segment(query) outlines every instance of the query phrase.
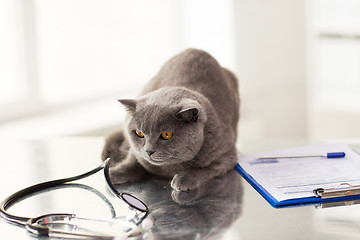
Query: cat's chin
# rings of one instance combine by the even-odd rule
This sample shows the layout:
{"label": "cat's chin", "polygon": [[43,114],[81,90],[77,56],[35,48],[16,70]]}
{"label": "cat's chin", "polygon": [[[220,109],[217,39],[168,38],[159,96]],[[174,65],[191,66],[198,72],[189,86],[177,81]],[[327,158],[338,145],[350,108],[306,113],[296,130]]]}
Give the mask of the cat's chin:
{"label": "cat's chin", "polygon": [[154,165],[159,166],[166,165],[166,162],[162,160],[156,160],[149,158],[151,159],[147,159],[148,162]]}
{"label": "cat's chin", "polygon": [[155,158],[154,158],[149,157],[145,158],[145,160],[153,165],[159,166],[168,165],[170,164],[168,160],[166,160]]}
{"label": "cat's chin", "polygon": [[168,154],[160,154],[160,157],[159,155],[155,153],[154,156],[149,156],[146,154],[141,154],[137,156],[140,158],[142,158],[142,160],[147,162],[153,165],[158,166],[171,165],[175,164],[179,164],[188,160],[182,159],[184,158],[179,158],[175,156]]}

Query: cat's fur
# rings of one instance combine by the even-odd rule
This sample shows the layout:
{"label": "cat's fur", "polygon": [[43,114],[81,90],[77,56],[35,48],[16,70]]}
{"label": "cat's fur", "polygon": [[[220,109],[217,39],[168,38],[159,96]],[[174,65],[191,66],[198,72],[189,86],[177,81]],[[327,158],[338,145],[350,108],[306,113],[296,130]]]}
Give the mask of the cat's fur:
{"label": "cat's fur", "polygon": [[[127,123],[125,127],[125,138],[121,131],[110,136],[106,141],[103,152],[103,159],[109,157],[120,163],[110,169],[111,179],[115,184],[139,180],[146,173],[172,178],[171,185],[175,190],[185,191],[197,188],[200,184],[233,168],[236,164],[236,149],[235,145],[240,104],[237,79],[230,71],[221,67],[215,59],[204,51],[193,49],[188,49],[167,61],[154,78],[146,85],[139,98],[118,100],[128,109]],[[162,139],[160,134],[165,131],[173,132],[173,137],[169,140]],[[137,137],[136,130],[140,131],[144,134],[143,138]],[[121,148],[128,150],[125,156]]]}

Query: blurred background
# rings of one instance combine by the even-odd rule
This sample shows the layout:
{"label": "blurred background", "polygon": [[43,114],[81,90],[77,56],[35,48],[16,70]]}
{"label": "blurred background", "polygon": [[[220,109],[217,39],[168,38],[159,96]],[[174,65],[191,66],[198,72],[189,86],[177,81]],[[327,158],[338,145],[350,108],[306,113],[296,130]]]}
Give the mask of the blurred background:
{"label": "blurred background", "polygon": [[242,104],[239,134],[240,139],[277,138],[354,138],[360,136],[360,29],[360,1],[354,0],[131,0],[0,0],[0,138],[44,138],[64,136],[104,136],[119,128],[126,112],[115,99],[129,97],[135,97],[148,80],[155,75],[163,63],[172,56],[189,47],[206,50],[216,58],[220,64],[232,70],[239,79]]}

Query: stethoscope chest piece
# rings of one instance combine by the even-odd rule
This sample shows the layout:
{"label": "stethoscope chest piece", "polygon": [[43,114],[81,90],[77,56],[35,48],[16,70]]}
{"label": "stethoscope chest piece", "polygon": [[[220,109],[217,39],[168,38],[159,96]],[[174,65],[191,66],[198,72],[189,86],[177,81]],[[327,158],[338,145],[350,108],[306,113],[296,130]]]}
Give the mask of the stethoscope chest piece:
{"label": "stethoscope chest piece", "polygon": [[38,236],[48,236],[50,237],[52,232],[57,232],[56,227],[57,224],[61,224],[64,225],[64,224],[69,222],[76,217],[74,214],[46,214],[48,215],[44,215],[34,218],[30,218],[27,222],[25,226],[28,231],[32,234]]}

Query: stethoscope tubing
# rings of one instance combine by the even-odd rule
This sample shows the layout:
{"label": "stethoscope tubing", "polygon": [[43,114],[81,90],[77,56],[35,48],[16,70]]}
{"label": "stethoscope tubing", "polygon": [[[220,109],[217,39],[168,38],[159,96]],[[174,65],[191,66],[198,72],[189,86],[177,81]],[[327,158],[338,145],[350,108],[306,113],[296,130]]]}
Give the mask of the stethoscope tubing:
{"label": "stethoscope tubing", "polygon": [[100,166],[85,173],[72,177],[48,181],[31,186],[16,192],[3,200],[0,205],[0,215],[5,219],[10,222],[21,225],[26,226],[27,222],[32,218],[29,217],[24,217],[11,214],[6,210],[19,201],[28,196],[37,192],[47,189],[55,187],[74,181],[79,180],[94,174],[104,168],[107,162],[103,162]]}
{"label": "stethoscope tubing", "polygon": [[[136,225],[141,223],[148,213],[148,207],[139,199],[127,193],[119,193],[110,181],[109,166],[110,168],[110,159],[108,158],[99,166],[85,173],[76,176],[44,182],[26,188],[16,192],[2,201],[0,205],[0,216],[9,222],[24,226],[28,231],[34,235],[41,236],[50,236],[54,234],[60,234],[72,236],[78,236],[99,239],[109,239],[109,236],[103,235],[104,236],[90,234],[76,233],[69,233],[64,231],[53,229],[46,225],[37,224],[37,221],[45,217],[64,217],[79,218],[75,214],[59,213],[54,213],[36,217],[26,217],[14,215],[7,211],[11,206],[24,199],[42,191],[62,186],[68,186],[70,187],[79,184],[70,184],[70,182],[82,179],[92,175],[104,169],[104,175],[108,186],[112,193],[120,198],[128,205],[130,209],[136,210],[139,216],[136,220]],[[114,208],[107,198],[100,193],[96,193],[109,205],[113,219],[117,217]],[[91,221],[95,219],[87,219]],[[89,188],[88,186],[82,188]],[[129,201],[130,198],[133,201]]]}

